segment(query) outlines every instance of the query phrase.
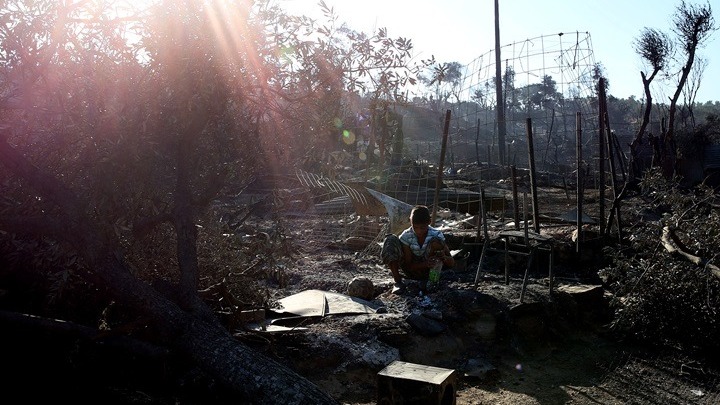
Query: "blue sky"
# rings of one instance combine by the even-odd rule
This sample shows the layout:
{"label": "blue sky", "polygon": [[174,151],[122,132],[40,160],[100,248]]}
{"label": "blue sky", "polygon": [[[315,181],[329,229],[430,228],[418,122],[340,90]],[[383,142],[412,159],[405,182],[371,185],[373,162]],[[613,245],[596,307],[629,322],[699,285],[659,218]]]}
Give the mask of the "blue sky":
{"label": "blue sky", "polygon": [[[610,84],[610,94],[620,98],[632,96],[643,98],[643,89],[639,71],[649,71],[634,50],[633,43],[644,27],[656,28],[671,35],[672,17],[680,0],[607,0],[603,1],[553,0],[500,0],[501,46],[545,35],[573,32],[589,32],[592,44],[594,60],[603,64]],[[465,64],[494,48],[494,0],[325,0],[335,11],[339,18],[355,30],[370,32],[383,26],[391,37],[404,37],[412,40],[417,58],[427,58],[432,55],[440,62],[456,61]],[[720,31],[715,31],[698,54],[708,60],[696,101],[720,101]],[[319,17],[319,0],[276,0],[293,13]],[[718,26],[720,22],[720,0],[709,0]],[[653,94],[656,101],[671,95],[674,87],[666,87]],[[460,44],[452,38],[467,38],[472,39]],[[702,1],[687,0],[691,4],[706,4]]]}

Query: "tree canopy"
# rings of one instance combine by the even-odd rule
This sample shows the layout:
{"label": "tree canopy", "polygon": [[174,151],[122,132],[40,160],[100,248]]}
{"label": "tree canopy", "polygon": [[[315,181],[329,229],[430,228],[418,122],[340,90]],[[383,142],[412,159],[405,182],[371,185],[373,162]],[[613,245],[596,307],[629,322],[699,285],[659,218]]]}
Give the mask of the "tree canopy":
{"label": "tree canopy", "polygon": [[327,14],[327,23],[288,15],[268,1],[204,0],[138,2],[102,0],[72,2],[11,0],[0,6],[0,124],[0,241],[5,273],[49,272],[55,299],[81,300],[90,291],[95,303],[73,322],[96,325],[111,302],[120,308],[121,319],[140,317],[150,319],[152,342],[177,350],[245,402],[326,403],[335,402],[305,379],[237,342],[197,293],[204,285],[201,275],[226,270],[222,263],[206,259],[206,245],[213,243],[211,203],[220,196],[238,193],[260,174],[284,172],[340,145],[342,130],[357,110],[352,100],[371,92],[376,101],[390,102],[401,95],[400,86],[415,80],[408,58],[412,47],[410,40],[389,37],[384,29],[370,36],[333,25],[332,11],[322,4]]}

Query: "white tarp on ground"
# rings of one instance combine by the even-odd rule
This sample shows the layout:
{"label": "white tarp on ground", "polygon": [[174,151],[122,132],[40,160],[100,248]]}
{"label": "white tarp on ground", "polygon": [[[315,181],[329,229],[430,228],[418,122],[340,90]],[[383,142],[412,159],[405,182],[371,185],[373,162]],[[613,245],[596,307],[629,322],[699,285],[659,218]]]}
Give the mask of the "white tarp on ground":
{"label": "white tarp on ground", "polygon": [[307,290],[278,300],[281,307],[272,310],[280,314],[289,314],[302,317],[323,317],[328,315],[349,314],[373,314],[377,311],[371,306],[369,302],[363,299],[342,294],[319,290]]}

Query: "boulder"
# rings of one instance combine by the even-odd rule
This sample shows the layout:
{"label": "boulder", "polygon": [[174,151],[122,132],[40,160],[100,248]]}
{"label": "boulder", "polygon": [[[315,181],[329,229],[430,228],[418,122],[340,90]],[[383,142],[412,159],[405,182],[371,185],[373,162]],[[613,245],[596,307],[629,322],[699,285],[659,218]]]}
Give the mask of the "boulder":
{"label": "boulder", "polygon": [[372,300],[374,297],[374,292],[375,290],[373,282],[369,279],[365,277],[354,277],[348,284],[347,291],[347,295],[367,300]]}

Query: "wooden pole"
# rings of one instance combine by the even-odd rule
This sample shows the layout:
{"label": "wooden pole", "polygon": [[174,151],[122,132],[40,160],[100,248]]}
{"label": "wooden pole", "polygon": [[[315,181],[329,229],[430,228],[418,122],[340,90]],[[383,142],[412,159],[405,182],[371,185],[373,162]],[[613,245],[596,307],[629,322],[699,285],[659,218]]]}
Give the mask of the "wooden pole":
{"label": "wooden pole", "polygon": [[504,239],[503,237],[504,249],[504,279],[505,285],[509,285],[510,281],[509,270],[509,237],[505,237]]}
{"label": "wooden pole", "polygon": [[485,256],[486,252],[490,246],[489,244],[490,240],[488,233],[486,211],[484,207],[484,187],[480,183],[480,192],[481,192],[479,208],[480,208],[478,224],[478,232],[480,232],[479,222],[482,219],[483,228],[484,232],[484,240],[480,258],[479,261],[474,283],[474,288],[477,288],[479,281],[479,276],[481,271],[483,260]]}
{"label": "wooden pole", "polygon": [[[615,156],[616,152],[614,147],[614,143],[612,139],[613,135],[610,130],[609,120],[607,112],[607,107],[605,107],[606,112],[604,117],[607,137],[608,155],[611,172],[611,184],[613,196],[613,202],[610,213],[606,230],[608,235],[614,216],[618,234],[618,241],[622,240],[622,230],[620,214],[620,199],[618,190],[616,169],[615,168]],[[606,104],[606,100],[602,101]]]}
{"label": "wooden pole", "polygon": [[431,225],[434,225],[438,207],[439,201],[439,195],[440,189],[442,185],[442,181],[447,143],[451,113],[449,108],[446,112],[444,124],[440,159],[438,165],[434,198],[432,210],[431,221]]}
{"label": "wooden pole", "polygon": [[[627,182],[627,178],[626,167],[628,165],[627,161],[626,156],[622,151],[622,147],[616,134],[611,131],[610,134],[614,147],[615,145],[615,150],[617,154],[620,165],[621,172],[623,183]],[[608,125],[609,128],[609,122]]]}
{"label": "wooden pole", "polygon": [[549,291],[550,299],[552,302],[553,298],[553,294],[554,274],[553,269],[554,261],[553,256],[554,258],[554,249],[551,243],[550,247],[549,258],[549,276],[548,274],[549,282]]}
{"label": "wooden pole", "polygon": [[482,264],[486,253],[489,248],[489,239],[485,239],[483,243],[480,259],[479,260],[475,278],[474,283],[474,287],[476,290],[479,283],[479,279],[480,273],[482,269]]}
{"label": "wooden pole", "polygon": [[517,175],[516,168],[513,164],[510,168],[511,170],[512,187],[513,209],[514,218],[515,226],[515,230],[520,230],[520,216],[519,212],[520,212],[518,195],[517,180]]}
{"label": "wooden pole", "polygon": [[485,192],[484,188],[481,183],[480,188],[481,197],[480,204],[480,208],[482,217],[483,227],[483,232],[485,239],[489,239],[487,220],[487,214],[484,206],[485,196]]}
{"label": "wooden pole", "polygon": [[529,165],[531,190],[533,217],[533,225],[535,233],[540,233],[539,211],[536,180],[535,165],[534,153],[533,138],[531,118],[526,118],[526,127],[528,147]]}
{"label": "wooden pole", "polygon": [[528,217],[527,200],[527,192],[523,191],[523,211],[524,233],[524,241],[526,246],[530,245],[529,244],[528,225],[527,215]]}
{"label": "wooden pole", "polygon": [[524,274],[522,283],[520,299],[520,303],[523,303],[529,276],[529,272],[533,264],[537,250],[537,246],[533,246],[530,251],[527,266]]}
{"label": "wooden pole", "polygon": [[476,136],[475,140],[476,158],[477,165],[480,166],[481,162],[481,160],[479,148],[480,126],[480,119],[477,119]]}
{"label": "wooden pole", "polygon": [[581,248],[583,236],[582,220],[583,212],[584,185],[583,182],[584,177],[582,167],[583,166],[582,159],[582,132],[581,113],[577,111],[576,116],[576,164],[577,168],[576,181],[577,218],[576,222],[577,228],[576,251],[578,255],[581,253]]}
{"label": "wooden pole", "polygon": [[[605,106],[602,101],[598,103],[599,107],[599,132],[598,136],[599,142],[599,192],[599,215],[600,219],[599,228],[599,234],[604,237],[605,223],[605,152],[606,148],[605,143],[605,122],[604,118],[605,110]],[[600,77],[598,86],[599,88],[599,100],[605,100],[605,85],[604,78]]]}
{"label": "wooden pole", "polygon": [[499,0],[495,0],[494,3],[495,25],[495,43],[496,99],[496,108],[497,118],[499,163],[501,166],[506,164],[504,150],[506,130],[505,107],[505,101],[503,96],[502,73],[501,58],[500,35],[499,8]]}

